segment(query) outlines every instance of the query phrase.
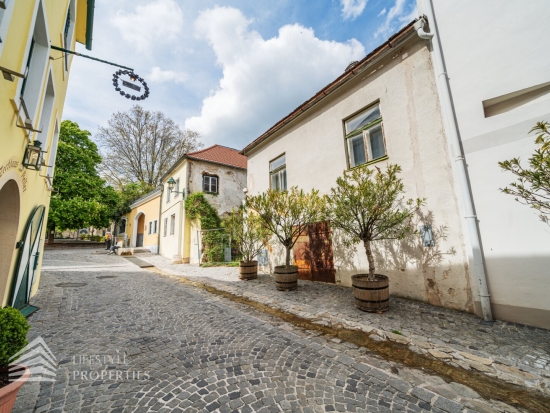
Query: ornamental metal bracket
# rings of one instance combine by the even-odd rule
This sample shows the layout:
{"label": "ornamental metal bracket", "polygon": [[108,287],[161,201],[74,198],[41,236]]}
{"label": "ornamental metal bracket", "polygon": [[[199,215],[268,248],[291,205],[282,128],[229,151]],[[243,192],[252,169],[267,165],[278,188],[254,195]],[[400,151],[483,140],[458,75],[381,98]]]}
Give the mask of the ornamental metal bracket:
{"label": "ornamental metal bracket", "polygon": [[[143,100],[149,97],[150,92],[147,84],[144,79],[135,73],[134,69],[111,62],[86,55],[71,50],[56,46],[50,45],[51,49],[74,55],[121,68],[126,70],[118,70],[113,76],[113,85],[116,91],[128,99],[135,100]],[[142,95],[134,95],[121,90],[120,86],[123,86],[134,91],[141,92],[142,87],[144,90]],[[131,82],[121,78],[121,76],[127,76]],[[139,82],[141,86],[134,83]],[[121,81],[121,85],[119,85],[119,80]],[[50,59],[55,60],[52,56]]]}

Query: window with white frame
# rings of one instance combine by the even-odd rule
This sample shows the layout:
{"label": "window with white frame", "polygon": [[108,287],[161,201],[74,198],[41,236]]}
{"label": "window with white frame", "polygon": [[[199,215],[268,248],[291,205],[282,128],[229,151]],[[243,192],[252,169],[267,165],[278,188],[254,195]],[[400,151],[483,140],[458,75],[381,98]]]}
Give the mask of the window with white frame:
{"label": "window with white frame", "polygon": [[153,225],[153,221],[149,221],[148,230],[148,235],[152,234],[153,233],[152,231]]}
{"label": "window with white frame", "polygon": [[170,201],[171,192],[172,192],[167,186],[166,189],[167,187],[166,194],[167,194],[166,197],[166,203],[169,203]]}
{"label": "window with white frame", "polygon": [[283,154],[270,162],[269,168],[270,170],[270,188],[277,190],[283,190],[283,191],[287,189],[286,166],[286,154]]}
{"label": "window with white frame", "polygon": [[368,108],[356,115],[345,121],[345,139],[347,147],[349,167],[351,168],[372,161],[383,158],[387,155],[383,131],[383,124],[379,106],[378,104]]}
{"label": "window with white frame", "polygon": [[175,198],[179,196],[180,188],[180,179],[178,179],[180,178],[176,179],[175,191],[175,195],[174,198]]}
{"label": "window with white frame", "polygon": [[24,116],[28,118],[35,127],[34,121],[38,112],[43,82],[46,73],[47,63],[49,58],[50,42],[46,28],[46,23],[45,12],[43,6],[43,1],[39,1],[38,4],[35,24],[30,36],[26,50],[25,65],[23,72],[27,74],[25,78],[19,80],[18,90],[20,98],[23,98],[27,112]]}
{"label": "window with white frame", "polygon": [[49,151],[48,167],[47,171],[46,176],[49,177],[49,182],[50,186],[53,184],[53,180],[52,180],[54,172],[58,144],[59,136],[59,125],[56,119],[55,123],[53,136],[51,145]]}
{"label": "window with white frame", "polygon": [[156,234],[157,232],[157,228],[158,220],[154,220],[153,223],[153,234]]}
{"label": "window with white frame", "polygon": [[217,194],[219,189],[218,184],[218,176],[205,174],[203,176],[203,192]]}
{"label": "window with white frame", "polygon": [[164,221],[164,226],[163,235],[165,236],[167,235],[168,219],[169,218],[165,218]]}
{"label": "window with white frame", "polygon": [[40,116],[39,128],[42,132],[37,134],[37,139],[42,143],[42,147],[46,147],[48,137],[51,123],[55,99],[55,94],[53,78],[51,68],[48,75],[48,80],[46,85],[45,92],[42,109]]}
{"label": "window with white frame", "polygon": [[170,235],[174,235],[175,231],[175,223],[176,219],[175,218],[175,214],[172,214],[170,218]]}

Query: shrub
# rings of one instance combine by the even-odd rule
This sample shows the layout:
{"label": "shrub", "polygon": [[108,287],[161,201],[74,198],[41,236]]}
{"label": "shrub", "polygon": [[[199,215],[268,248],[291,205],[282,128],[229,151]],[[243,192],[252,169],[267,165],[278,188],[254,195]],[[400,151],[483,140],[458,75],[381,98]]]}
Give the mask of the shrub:
{"label": "shrub", "polygon": [[17,309],[9,307],[4,308],[0,308],[0,367],[6,367],[10,362],[10,358],[22,349],[27,345],[27,333],[30,327],[27,320]]}

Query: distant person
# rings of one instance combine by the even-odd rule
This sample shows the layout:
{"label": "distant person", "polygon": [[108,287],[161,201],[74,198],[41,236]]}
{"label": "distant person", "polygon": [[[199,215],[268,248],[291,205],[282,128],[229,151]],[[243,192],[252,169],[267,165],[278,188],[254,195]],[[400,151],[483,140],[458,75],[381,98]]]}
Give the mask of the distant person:
{"label": "distant person", "polygon": [[115,245],[112,245],[112,247],[110,249],[109,255],[114,254],[116,254],[116,250],[122,247],[123,243],[124,242],[120,241]]}
{"label": "distant person", "polygon": [[106,250],[110,250],[112,242],[112,236],[110,232],[107,232],[105,236]]}

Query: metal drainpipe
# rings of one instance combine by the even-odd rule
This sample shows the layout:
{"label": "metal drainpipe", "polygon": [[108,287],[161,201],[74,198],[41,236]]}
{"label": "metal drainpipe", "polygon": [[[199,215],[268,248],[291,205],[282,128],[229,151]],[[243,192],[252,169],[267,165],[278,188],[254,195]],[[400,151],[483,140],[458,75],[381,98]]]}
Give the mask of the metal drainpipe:
{"label": "metal drainpipe", "polygon": [[163,224],[162,213],[162,202],[163,198],[164,186],[163,182],[161,180],[161,192],[160,196],[159,213],[159,220],[157,236],[158,240],[157,242],[158,246],[157,252],[159,256],[161,253],[161,248],[160,250],[161,244],[161,228],[164,228],[162,224]]}
{"label": "metal drainpipe", "polygon": [[414,24],[420,38],[430,40],[430,51],[433,59],[435,75],[440,97],[445,128],[451,144],[464,204],[465,214],[472,250],[475,273],[477,277],[479,294],[483,318],[487,322],[493,321],[490,299],[487,285],[484,258],[481,251],[481,243],[477,219],[475,213],[467,171],[466,161],[461,147],[458,127],[450,90],[449,80],[447,75],[434,13],[432,0],[418,0],[427,16],[428,20],[431,24],[431,32],[425,33],[424,28],[426,22],[424,16]]}

